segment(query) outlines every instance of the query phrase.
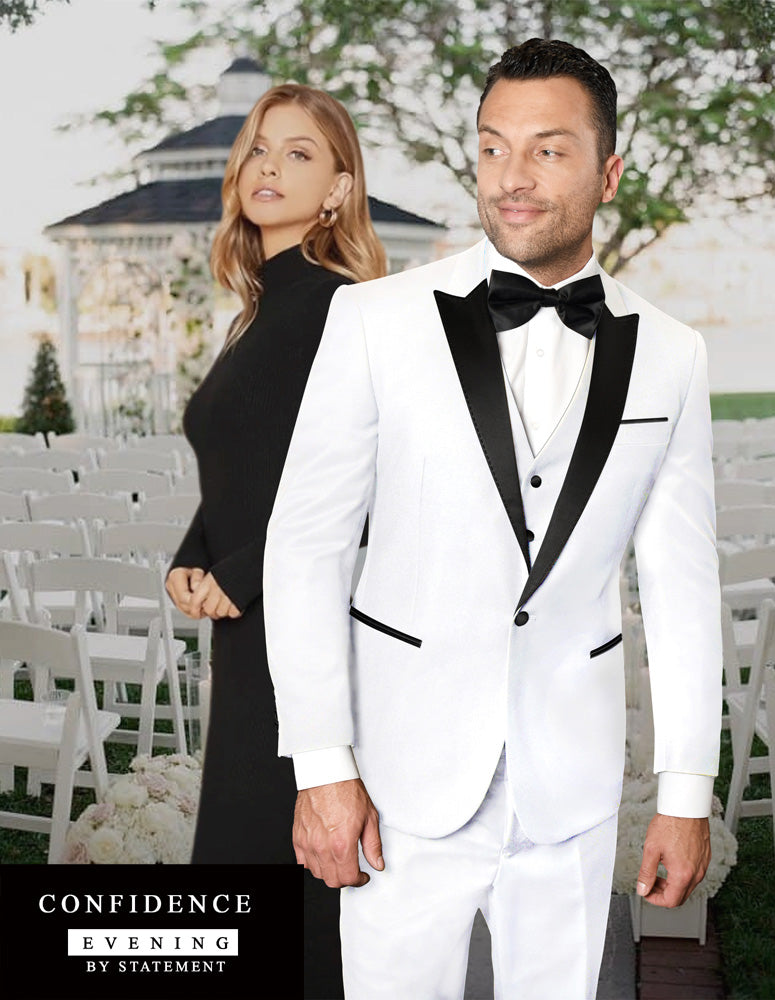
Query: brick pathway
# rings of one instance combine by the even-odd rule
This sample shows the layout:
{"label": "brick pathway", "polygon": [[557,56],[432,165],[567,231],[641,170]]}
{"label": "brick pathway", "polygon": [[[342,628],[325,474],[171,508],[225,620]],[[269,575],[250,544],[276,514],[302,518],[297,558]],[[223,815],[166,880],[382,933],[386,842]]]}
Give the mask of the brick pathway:
{"label": "brick pathway", "polygon": [[643,937],[638,947],[637,972],[638,1000],[722,1000],[725,996],[721,971],[721,960],[718,936],[709,910],[705,945],[700,945],[697,940],[675,938]]}

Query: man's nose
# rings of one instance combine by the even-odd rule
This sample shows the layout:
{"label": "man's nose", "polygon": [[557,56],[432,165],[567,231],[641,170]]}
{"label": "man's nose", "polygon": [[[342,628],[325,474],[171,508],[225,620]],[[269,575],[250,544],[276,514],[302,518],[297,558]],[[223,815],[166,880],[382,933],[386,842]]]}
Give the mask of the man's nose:
{"label": "man's nose", "polygon": [[508,157],[503,166],[500,178],[500,185],[503,191],[510,195],[522,190],[532,190],[536,185],[535,175],[532,165],[527,157],[516,156],[512,155]]}

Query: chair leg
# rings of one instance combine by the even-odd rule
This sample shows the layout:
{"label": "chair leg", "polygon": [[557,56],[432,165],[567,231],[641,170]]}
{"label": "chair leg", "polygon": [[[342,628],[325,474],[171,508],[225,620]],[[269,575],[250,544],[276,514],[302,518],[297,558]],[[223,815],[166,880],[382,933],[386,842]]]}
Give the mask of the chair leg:
{"label": "chair leg", "polygon": [[59,753],[56,772],[48,857],[48,864],[57,864],[62,863],[67,834],[69,827],[76,766],[76,749],[80,716],[81,695],[74,693],[68,699],[63,726],[63,738]]}

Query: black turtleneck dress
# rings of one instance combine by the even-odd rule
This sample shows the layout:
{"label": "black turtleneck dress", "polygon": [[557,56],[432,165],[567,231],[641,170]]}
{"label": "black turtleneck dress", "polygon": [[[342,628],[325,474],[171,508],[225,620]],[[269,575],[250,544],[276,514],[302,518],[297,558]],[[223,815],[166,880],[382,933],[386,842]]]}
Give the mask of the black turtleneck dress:
{"label": "black turtleneck dress", "polygon": [[[291,834],[296,791],[291,760],[277,757],[278,728],[272,683],[268,669],[263,618],[262,577],[266,530],[310,367],[318,347],[333,292],[348,279],[306,261],[297,245],[278,254],[264,264],[262,294],[258,315],[236,344],[218,358],[188,403],[183,420],[185,433],[197,456],[202,501],[170,567],[199,567],[212,573],[220,587],[241,612],[243,617],[213,622],[212,694],[201,794],[192,864],[295,863]],[[305,983],[316,982],[314,997],[338,997],[343,993],[331,987],[331,976],[338,974],[338,895],[305,872]]]}

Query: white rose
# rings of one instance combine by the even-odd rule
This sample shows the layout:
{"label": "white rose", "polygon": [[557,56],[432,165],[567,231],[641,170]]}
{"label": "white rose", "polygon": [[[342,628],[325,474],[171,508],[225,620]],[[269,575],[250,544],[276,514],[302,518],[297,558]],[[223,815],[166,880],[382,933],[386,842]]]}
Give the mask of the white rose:
{"label": "white rose", "polygon": [[183,820],[180,813],[164,802],[151,802],[142,810],[142,826],[151,833],[165,835],[176,834],[180,831]]}
{"label": "white rose", "polygon": [[95,830],[87,846],[89,857],[92,863],[99,864],[114,864],[119,862],[123,848],[123,839],[117,831],[107,827]]}
{"label": "white rose", "polygon": [[120,807],[142,807],[148,799],[148,793],[146,788],[134,781],[131,777],[118,779],[109,789],[106,795],[106,799],[113,802]]}

